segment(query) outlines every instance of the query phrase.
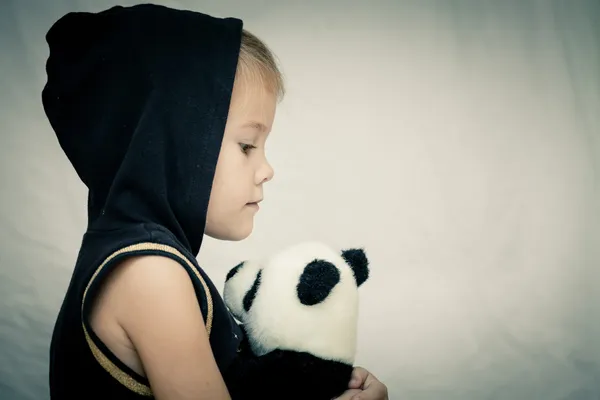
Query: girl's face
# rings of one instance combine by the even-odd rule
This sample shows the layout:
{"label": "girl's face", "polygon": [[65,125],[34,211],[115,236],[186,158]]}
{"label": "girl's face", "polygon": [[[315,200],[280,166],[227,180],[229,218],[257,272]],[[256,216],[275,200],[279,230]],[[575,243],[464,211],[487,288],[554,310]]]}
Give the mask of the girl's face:
{"label": "girl's face", "polygon": [[251,234],[254,223],[254,217],[258,210],[258,204],[263,198],[263,185],[273,178],[274,171],[266,159],[265,144],[272,127],[275,115],[277,100],[276,95],[266,90],[262,84],[251,79],[240,79],[236,77],[229,112],[210,197],[205,232],[210,237],[223,240],[242,240]]}

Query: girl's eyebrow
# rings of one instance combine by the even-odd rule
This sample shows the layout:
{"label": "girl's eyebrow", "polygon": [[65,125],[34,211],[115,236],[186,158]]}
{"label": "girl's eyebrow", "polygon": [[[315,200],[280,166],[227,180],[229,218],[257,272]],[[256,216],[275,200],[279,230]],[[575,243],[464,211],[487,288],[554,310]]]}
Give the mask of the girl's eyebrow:
{"label": "girl's eyebrow", "polygon": [[268,128],[263,124],[259,122],[255,121],[251,121],[241,126],[243,127],[247,127],[255,129],[263,133],[266,133],[268,130]]}

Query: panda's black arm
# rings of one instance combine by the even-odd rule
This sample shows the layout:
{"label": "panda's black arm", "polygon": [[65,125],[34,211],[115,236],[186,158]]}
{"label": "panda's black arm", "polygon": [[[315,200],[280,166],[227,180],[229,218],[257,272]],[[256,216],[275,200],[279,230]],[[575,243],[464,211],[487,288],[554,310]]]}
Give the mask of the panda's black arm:
{"label": "panda's black arm", "polygon": [[237,400],[259,398],[264,398],[268,396],[275,396],[274,389],[268,384],[269,358],[259,357],[254,356],[250,351],[239,352],[237,357],[224,373],[224,379],[228,387],[232,400]]}
{"label": "panda's black arm", "polygon": [[303,352],[276,350],[263,356],[258,357],[254,356],[248,351],[241,352],[238,357],[229,368],[224,375],[232,400],[251,399],[260,399],[270,397],[292,399],[290,400],[301,399],[329,400],[340,395],[348,386],[353,367],[342,363],[324,360]]}

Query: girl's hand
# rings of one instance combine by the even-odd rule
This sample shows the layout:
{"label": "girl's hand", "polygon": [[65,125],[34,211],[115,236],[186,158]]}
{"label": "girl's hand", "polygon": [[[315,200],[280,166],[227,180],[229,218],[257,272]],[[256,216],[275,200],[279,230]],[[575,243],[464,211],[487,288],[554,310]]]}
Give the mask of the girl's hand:
{"label": "girl's hand", "polygon": [[357,366],[353,371],[351,380],[349,384],[349,389],[336,399],[334,400],[389,400],[388,395],[387,387],[374,376],[365,369]]}

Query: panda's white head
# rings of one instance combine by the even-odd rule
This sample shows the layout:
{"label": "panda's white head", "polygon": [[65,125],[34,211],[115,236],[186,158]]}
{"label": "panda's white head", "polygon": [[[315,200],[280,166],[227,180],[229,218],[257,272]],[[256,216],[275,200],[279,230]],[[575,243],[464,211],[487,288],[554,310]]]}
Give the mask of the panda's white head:
{"label": "panda's white head", "polygon": [[356,340],[358,316],[358,289],[369,277],[368,259],[362,249],[333,250],[327,246],[316,242],[307,242],[287,248],[264,262],[251,260],[243,262],[231,269],[227,275],[224,290],[224,299],[232,314],[243,324],[253,351],[256,355],[262,355],[276,349],[308,352],[318,357],[353,364],[356,351]]}

